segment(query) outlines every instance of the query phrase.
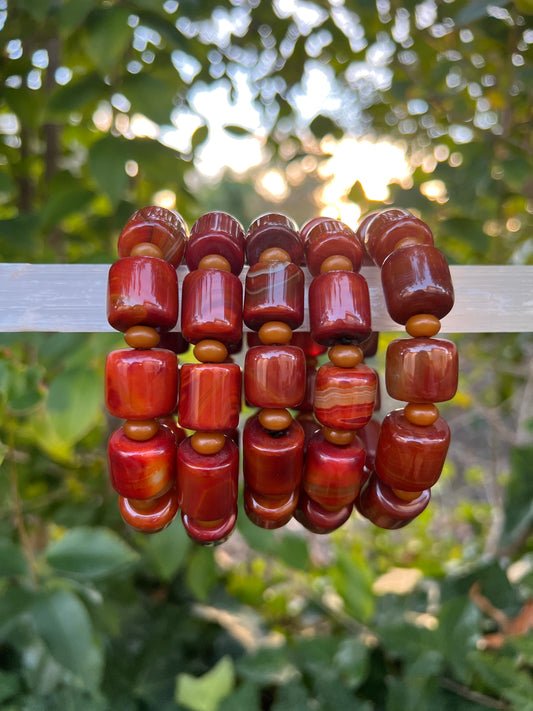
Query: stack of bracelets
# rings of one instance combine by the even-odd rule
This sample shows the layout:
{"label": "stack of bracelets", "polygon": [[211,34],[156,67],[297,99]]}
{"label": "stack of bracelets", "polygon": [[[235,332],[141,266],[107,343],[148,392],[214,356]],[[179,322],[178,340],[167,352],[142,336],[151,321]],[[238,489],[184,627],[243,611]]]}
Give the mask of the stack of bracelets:
{"label": "stack of bracelets", "polygon": [[[426,508],[432,487],[442,472],[451,432],[434,404],[454,397],[458,378],[458,354],[453,342],[436,338],[441,320],[453,307],[454,293],[446,258],[434,245],[430,227],[406,210],[392,208],[367,215],[355,232],[340,221],[325,217],[313,218],[300,229],[285,215],[272,213],[257,218],[245,233],[238,220],[220,211],[201,216],[189,231],[180,215],[160,207],[147,207],[133,214],[118,239],[119,260],[109,268],[107,315],[111,327],[123,332],[128,347],[108,354],[105,377],[106,405],[111,415],[125,420],[108,441],[109,472],[123,519],[137,531],[156,532],[168,525],[179,511],[187,534],[201,544],[217,544],[229,537],[237,521],[240,461],[238,428],[242,400],[259,410],[245,421],[242,433],[243,508],[255,525],[269,529],[281,527],[293,518],[312,533],[326,533],[337,529],[351,516],[354,509],[381,528],[401,528]],[[408,404],[389,413],[381,423],[372,415],[380,406],[378,374],[362,361],[377,351],[377,334],[372,332],[369,287],[359,271],[364,258],[380,268],[386,306],[393,320],[404,326],[410,338],[391,341],[386,354],[386,389],[391,397]],[[308,294],[309,332],[304,332],[305,286],[304,262],[311,278]],[[243,348],[243,322],[247,331],[243,374],[232,357]],[[177,354],[185,352],[192,343],[194,360],[178,367]],[[189,269],[179,289],[177,269],[184,258]],[[327,353],[329,360],[318,367],[318,356]],[[175,331],[181,306],[181,331]],[[246,256],[248,269],[241,281]]]}

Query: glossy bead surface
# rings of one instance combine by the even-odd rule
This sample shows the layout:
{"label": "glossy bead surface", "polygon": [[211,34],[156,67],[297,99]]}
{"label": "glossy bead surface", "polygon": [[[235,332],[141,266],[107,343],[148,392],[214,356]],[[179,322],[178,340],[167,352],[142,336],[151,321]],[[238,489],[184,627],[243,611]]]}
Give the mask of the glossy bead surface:
{"label": "glossy bead surface", "polygon": [[432,403],[450,400],[456,393],[458,382],[458,355],[456,346],[452,341],[430,338],[397,339],[389,344],[386,355],[386,387],[390,396],[398,400],[421,403]]}
{"label": "glossy bead surface", "polygon": [[198,364],[186,364],[181,367],[180,374],[179,402],[178,407],[180,425],[186,429],[206,431],[225,431],[234,429],[238,426],[241,401],[241,373],[238,365],[230,363],[203,363]]}
{"label": "glossy bead surface", "polygon": [[176,355],[164,349],[137,350],[121,349],[110,352],[106,360],[105,377],[105,399],[107,408],[112,415],[124,419],[139,419],[144,420],[166,415],[174,411],[177,400],[178,370]]}
{"label": "glossy bead surface", "polygon": [[160,427],[156,434],[148,441],[135,441],[126,436],[122,427],[113,433],[108,442],[108,459],[111,485],[121,496],[137,499],[150,499],[163,494],[176,483],[176,441],[171,432],[164,427]]}
{"label": "glossy bead surface", "polygon": [[142,510],[135,507],[134,503],[122,496],[119,497],[119,510],[124,521],[136,530],[145,533],[155,533],[160,531],[170,524],[175,517],[179,509],[179,500],[177,490],[173,488],[163,495],[153,500],[152,505],[148,508],[143,507]]}
{"label": "glossy bead surface", "polygon": [[160,341],[160,334],[153,328],[149,326],[132,326],[125,332],[124,337],[126,344],[133,348],[148,349],[156,347]]}
{"label": "glossy bead surface", "polygon": [[201,259],[198,264],[198,269],[217,269],[222,271],[231,272],[231,264],[226,258],[221,255],[217,254],[208,254]]}
{"label": "glossy bead surface", "polygon": [[314,413],[317,418],[322,424],[333,429],[359,429],[365,426],[371,418],[373,412],[376,393],[377,379],[376,373],[370,368],[364,364],[351,368],[339,368],[328,363],[318,368],[315,386]]}
{"label": "glossy bead surface", "polygon": [[363,341],[359,344],[365,358],[369,358],[374,356],[377,353],[379,344],[379,332],[375,332],[373,331],[368,338]]}
{"label": "glossy bead surface", "polygon": [[327,352],[327,346],[317,343],[312,337],[310,332],[304,331],[296,331],[292,333],[290,344],[302,348],[306,357],[315,357]]}
{"label": "glossy bead surface", "polygon": [[344,257],[351,263],[351,270],[358,272],[362,262],[363,252],[361,244],[353,231],[346,225],[338,220],[330,219],[317,222],[306,234],[305,243],[306,259],[309,270],[313,276],[318,276],[325,259],[338,255]]}
{"label": "glossy bead surface", "polygon": [[193,350],[193,354],[196,359],[201,362],[221,362],[225,361],[228,355],[228,351],[225,345],[219,341],[212,339],[204,339],[196,344]]}
{"label": "glossy bead surface", "polygon": [[176,354],[184,353],[188,351],[190,346],[189,342],[184,339],[181,333],[182,332],[173,331],[162,333],[161,336],[159,346],[166,349],[170,350]]}
{"label": "glossy bead surface", "polygon": [[454,302],[454,292],[449,267],[443,253],[435,247],[423,244],[407,247],[395,251],[382,263],[381,278],[386,306],[392,319],[398,323],[405,324],[413,316],[419,314],[430,314],[441,320],[452,309]]}
{"label": "glossy bead surface", "polygon": [[450,431],[446,422],[440,416],[432,425],[421,426],[410,423],[405,417],[402,410],[394,410],[387,415],[382,422],[375,460],[375,470],[382,481],[391,487],[405,491],[419,491],[433,486],[440,477],[450,442]]}
{"label": "glossy bead surface", "polygon": [[375,467],[375,459],[378,441],[379,439],[381,424],[374,416],[367,424],[365,427],[357,431],[357,436],[361,441],[366,453],[365,466],[365,473],[368,475]]}
{"label": "glossy bead surface", "polygon": [[404,415],[409,422],[416,425],[425,426],[433,424],[439,418],[439,410],[434,404],[428,403],[423,404],[421,403],[408,403],[404,409]]}
{"label": "glossy bead surface", "polygon": [[362,349],[357,346],[338,344],[329,348],[328,356],[333,365],[340,367],[352,368],[361,363],[364,357]]}
{"label": "glossy bead surface", "polygon": [[406,332],[413,337],[431,337],[436,335],[440,331],[441,325],[440,321],[434,316],[430,314],[417,314],[410,317],[405,325]]}
{"label": "glossy bead surface", "polygon": [[376,474],[372,475],[363,487],[356,501],[356,506],[359,513],[380,528],[389,529],[397,529],[406,525],[424,511],[430,501],[431,493],[429,489],[422,491],[418,497],[411,501],[407,501],[397,496],[392,489],[379,479]]}
{"label": "glossy bead surface", "polygon": [[269,530],[280,528],[288,523],[291,519],[298,503],[298,491],[294,490],[287,495],[277,498],[265,498],[245,485],[243,496],[244,509],[247,516],[256,526]]}
{"label": "glossy bead surface", "polygon": [[275,432],[280,432],[290,427],[292,420],[292,416],[288,410],[281,408],[280,409],[264,408],[257,413],[259,421],[263,428]]}
{"label": "glossy bead surface", "polygon": [[292,329],[285,323],[281,321],[269,321],[261,326],[257,334],[261,343],[267,345],[282,345],[290,342],[293,334]]}
{"label": "glossy bead surface", "polygon": [[350,271],[355,271],[352,263],[348,258],[341,255],[333,255],[328,257],[321,263],[319,272],[323,273],[331,271],[337,271],[341,270]]}
{"label": "glossy bead surface", "polygon": [[316,376],[317,369],[316,368],[316,363],[311,364],[306,360],[305,387],[305,391],[303,399],[295,408],[300,412],[305,413],[313,413],[314,399]]}
{"label": "glossy bead surface", "polygon": [[137,441],[145,441],[151,439],[157,432],[159,428],[159,421],[156,419],[149,419],[145,420],[126,420],[123,424],[123,431],[128,438]]}
{"label": "glossy bead surface", "polygon": [[205,214],[198,218],[191,228],[185,256],[186,262],[190,271],[196,270],[201,259],[210,254],[217,254],[222,256],[229,262],[232,273],[238,276],[242,269],[244,262],[244,231],[240,222],[226,212],[214,211]]}
{"label": "glossy bead surface", "polygon": [[305,412],[297,415],[295,418],[302,428],[304,432],[304,459],[306,455],[308,443],[315,434],[321,430],[321,426],[310,412]]}
{"label": "glossy bead surface", "polygon": [[259,256],[258,262],[271,262],[273,261],[290,262],[292,261],[289,253],[285,250],[278,247],[270,247],[272,248],[265,249]]}
{"label": "glossy bead surface", "polygon": [[394,250],[398,242],[406,238],[415,238],[420,244],[433,245],[433,235],[428,225],[424,222],[407,211],[402,209],[392,208],[378,213],[367,225],[365,231],[365,247],[367,252],[378,266],[382,266],[385,260]]}
{"label": "glossy bead surface", "polygon": [[239,279],[233,273],[212,269],[194,271],[187,274],[183,282],[182,295],[181,325],[183,337],[193,344],[205,339],[214,339],[220,341],[226,345],[238,343],[242,337],[242,285]]}
{"label": "glossy bead surface", "polygon": [[304,275],[301,269],[293,263],[277,262],[261,262],[250,267],[246,277],[243,316],[244,321],[251,330],[258,330],[265,323],[272,321],[283,321],[292,329],[296,329],[302,324],[304,316]]}
{"label": "glossy bead surface", "polygon": [[305,355],[299,347],[290,346],[260,346],[249,349],[246,354],[244,368],[244,386],[245,398],[250,405],[265,408],[288,408],[297,406],[303,399],[305,394],[305,382],[306,368]]}
{"label": "glossy bead surface", "polygon": [[171,431],[175,438],[177,445],[187,437],[187,435],[184,429],[180,427],[173,415],[167,415],[167,416],[158,418],[159,424],[167,428]]}
{"label": "glossy bead surface", "polygon": [[370,301],[367,281],[359,273],[341,271],[323,273],[312,280],[309,290],[309,314],[311,335],[314,340],[323,345],[331,346],[337,343],[358,343],[365,340],[371,334],[371,322]]}
{"label": "glossy bead surface", "polygon": [[143,242],[155,244],[161,249],[166,262],[177,268],[182,261],[187,237],[187,229],[184,221],[178,213],[159,206],[148,206],[137,211],[129,218],[118,239],[118,253],[121,258],[128,257],[133,246]]}
{"label": "glossy bead surface", "polygon": [[298,505],[294,514],[294,518],[306,529],[315,534],[327,534],[339,528],[350,518],[353,508],[353,503],[350,503],[335,511],[330,511],[325,509],[316,502],[311,499],[302,491],[300,495]]}
{"label": "glossy bead surface", "polygon": [[287,216],[277,213],[267,213],[256,218],[251,224],[247,232],[245,244],[247,261],[250,266],[256,264],[261,253],[266,249],[274,247],[282,248],[289,253],[293,263],[297,265],[302,263],[304,255],[304,245],[295,223]]}
{"label": "glossy bead surface", "polygon": [[130,327],[139,325],[150,326],[162,331],[170,330],[176,325],[178,314],[178,283],[175,269],[164,260],[148,257],[127,257],[112,264],[109,271],[107,297],[107,320],[113,328],[120,331],[127,331]]}
{"label": "glossy bead surface", "polygon": [[365,460],[365,451],[360,440],[356,438],[349,444],[342,446],[338,446],[327,441],[321,433],[317,433],[308,444],[307,454],[302,481],[303,488],[309,497],[327,510],[339,510],[347,504],[352,503],[358,494],[364,479],[363,469]]}
{"label": "glossy bead surface", "polygon": [[190,442],[192,447],[198,454],[209,455],[215,454],[223,448],[225,444],[225,436],[223,432],[206,432],[196,431],[191,437]]}
{"label": "glossy bead surface", "polygon": [[333,445],[340,446],[351,444],[354,440],[356,436],[356,430],[338,430],[323,426],[322,429],[322,434],[325,440]]}

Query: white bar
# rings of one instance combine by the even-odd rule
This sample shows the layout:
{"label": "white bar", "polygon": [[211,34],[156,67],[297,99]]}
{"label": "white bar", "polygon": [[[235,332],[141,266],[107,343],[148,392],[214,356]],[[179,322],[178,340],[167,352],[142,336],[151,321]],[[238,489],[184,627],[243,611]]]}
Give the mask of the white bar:
{"label": "white bar", "polygon": [[[108,265],[79,265],[7,264],[0,264],[0,332],[104,332],[113,331],[106,320],[106,294]],[[451,266],[456,298],[454,310],[442,320],[442,332],[451,333],[476,332],[533,332],[533,266]],[[364,267],[361,272],[368,280],[372,309],[372,326],[375,331],[398,331],[403,329],[388,317],[383,299],[379,271],[376,267]],[[180,285],[188,270],[183,265],[178,270]],[[306,307],[306,317],[301,330],[309,329]],[[312,278],[306,269],[307,286]]]}

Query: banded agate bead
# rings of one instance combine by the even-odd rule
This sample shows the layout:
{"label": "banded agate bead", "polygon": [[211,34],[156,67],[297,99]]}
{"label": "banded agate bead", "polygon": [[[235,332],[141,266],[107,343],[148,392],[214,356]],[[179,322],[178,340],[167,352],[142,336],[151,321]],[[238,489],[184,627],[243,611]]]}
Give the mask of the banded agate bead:
{"label": "banded agate bead", "polygon": [[177,489],[173,488],[161,496],[154,499],[139,508],[138,501],[119,496],[119,510],[124,521],[136,530],[145,533],[155,533],[160,531],[167,527],[175,517],[179,509],[179,499]]}
{"label": "banded agate bead", "polygon": [[242,225],[232,216],[224,212],[216,211],[204,214],[195,222],[191,228],[185,256],[187,265],[190,271],[196,270],[201,260],[212,253],[223,256],[229,263],[232,273],[237,276],[241,273],[244,263],[244,231]]}
{"label": "banded agate bead", "polygon": [[181,426],[185,429],[207,431],[227,431],[236,429],[238,425],[241,400],[241,372],[238,365],[231,363],[199,363],[197,364],[185,364],[181,367],[178,410],[178,418]]}
{"label": "banded agate bead", "polygon": [[142,243],[152,243],[158,246],[162,251],[164,260],[175,268],[179,267],[184,254],[187,237],[187,227],[181,216],[175,212],[159,206],[148,206],[137,211],[129,218],[118,239],[118,253],[120,258],[127,257],[135,245]]}
{"label": "banded agate bead", "polygon": [[391,208],[377,213],[366,225],[364,238],[366,251],[371,257],[376,265],[381,267],[388,256],[393,252],[400,241],[406,238],[411,238],[421,244],[433,245],[433,235],[427,224],[404,209]]}
{"label": "banded agate bead", "polygon": [[244,322],[251,329],[257,331],[265,323],[272,321],[281,321],[288,325],[293,330],[302,325],[304,317],[304,275],[300,267],[291,262],[259,262],[250,267],[246,276],[243,315]]}
{"label": "banded agate bead", "polygon": [[353,231],[346,225],[338,220],[331,219],[320,222],[307,231],[305,241],[306,260],[309,270],[314,277],[320,273],[322,263],[328,258],[338,255],[345,257],[351,262],[353,271],[358,272],[361,266],[363,254],[361,244]]}
{"label": "banded agate bead", "polygon": [[283,214],[275,213],[267,213],[256,218],[251,224],[247,232],[245,242],[246,255],[248,263],[251,267],[257,263],[262,252],[270,248],[280,248],[289,253],[292,262],[296,265],[303,263],[304,253],[303,241],[299,233],[295,222]]}
{"label": "banded agate bead", "polygon": [[372,416],[376,396],[377,378],[375,371],[364,364],[359,365],[353,368],[342,368],[326,363],[318,369],[315,384],[314,412],[317,418],[322,424],[333,429],[340,429],[355,430],[364,427]]}
{"label": "banded agate bead", "polygon": [[430,489],[423,490],[415,499],[408,501],[397,496],[389,486],[380,480],[376,473],[372,475],[363,487],[356,501],[356,507],[360,514],[380,528],[389,529],[395,529],[402,528],[423,512],[429,503],[431,496]]}
{"label": "banded agate bead", "polygon": [[258,346],[247,350],[244,368],[244,389],[247,402],[251,405],[263,408],[291,408],[296,406],[303,400],[305,393],[305,385],[306,365],[304,353],[300,348],[293,346]]}

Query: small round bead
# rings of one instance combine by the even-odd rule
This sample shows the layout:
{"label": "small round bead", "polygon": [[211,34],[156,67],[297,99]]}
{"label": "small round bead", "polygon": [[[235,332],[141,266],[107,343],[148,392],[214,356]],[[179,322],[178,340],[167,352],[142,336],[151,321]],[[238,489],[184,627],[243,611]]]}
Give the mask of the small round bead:
{"label": "small round bead", "polygon": [[415,236],[410,236],[399,240],[394,246],[393,251],[406,247],[416,245],[423,244],[427,243],[422,239],[420,239]]}
{"label": "small round bead", "polygon": [[146,441],[152,438],[157,432],[159,428],[159,422],[155,419],[148,419],[144,420],[126,420],[123,425],[124,434],[130,439],[136,441]]}
{"label": "small round bead", "polygon": [[330,361],[336,366],[346,368],[351,368],[356,366],[363,361],[364,356],[362,349],[354,345],[348,345],[338,344],[330,347],[328,354]]}
{"label": "small round bead", "polygon": [[289,325],[281,321],[270,321],[265,323],[259,328],[258,335],[261,342],[265,345],[278,345],[287,344],[291,341],[293,333]]}
{"label": "small round bead", "polygon": [[282,409],[264,408],[259,411],[258,418],[260,423],[266,430],[273,431],[282,431],[288,428],[292,421],[292,417],[288,410],[281,408]]}
{"label": "small round bead", "polygon": [[219,270],[231,272],[231,267],[230,263],[226,258],[221,255],[217,254],[210,254],[205,256],[199,261],[198,265],[198,269],[219,269]]}
{"label": "small round bead", "polygon": [[156,347],[160,341],[160,335],[153,327],[139,325],[130,327],[124,334],[124,338],[127,344],[132,348],[145,349],[150,349]]}
{"label": "small round bead", "polygon": [[407,321],[405,325],[406,332],[413,337],[431,337],[436,335],[440,331],[441,325],[440,320],[435,316],[431,314],[417,314],[410,317]]}
{"label": "small round bead", "polygon": [[268,262],[275,261],[288,262],[292,261],[289,253],[285,250],[281,248],[277,247],[272,247],[264,250],[260,255],[258,261],[261,262]]}
{"label": "small round bead", "polygon": [[356,431],[350,430],[338,430],[324,426],[322,428],[322,433],[325,439],[330,443],[335,445],[342,446],[350,444],[354,440],[356,435]]}
{"label": "small round bead", "polygon": [[197,453],[207,455],[215,454],[223,449],[226,439],[223,432],[207,432],[197,431],[191,436],[190,443],[192,447]]}
{"label": "small round bead", "polygon": [[409,422],[416,425],[425,426],[429,426],[435,423],[439,417],[439,410],[434,404],[428,403],[415,403],[411,402],[406,405],[404,409],[404,415]]}
{"label": "small round bead", "polygon": [[390,488],[398,498],[404,501],[409,502],[413,501],[421,495],[424,491],[405,491],[394,488]]}
{"label": "small round bead", "polygon": [[333,271],[353,271],[353,265],[352,261],[348,258],[342,255],[333,255],[326,258],[322,263],[320,267],[320,273],[323,273]]}
{"label": "small round bead", "polygon": [[129,256],[144,257],[150,257],[163,258],[163,254],[162,250],[158,246],[153,243],[142,242],[133,246],[130,252]]}
{"label": "small round bead", "polygon": [[220,363],[226,360],[228,353],[226,346],[221,342],[214,339],[204,339],[196,344],[193,350],[193,354],[196,359],[201,362],[209,362]]}

